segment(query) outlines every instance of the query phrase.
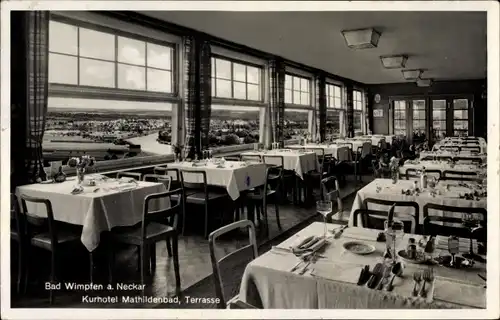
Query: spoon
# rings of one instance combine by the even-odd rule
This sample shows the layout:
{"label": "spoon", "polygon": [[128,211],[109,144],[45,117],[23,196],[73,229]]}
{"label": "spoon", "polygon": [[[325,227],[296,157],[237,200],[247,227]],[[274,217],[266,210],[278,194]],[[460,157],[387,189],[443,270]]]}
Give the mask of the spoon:
{"label": "spoon", "polygon": [[391,270],[392,276],[387,286],[387,291],[392,291],[393,289],[393,282],[396,276],[400,276],[402,273],[402,266],[400,262],[399,262],[394,265],[393,265]]}

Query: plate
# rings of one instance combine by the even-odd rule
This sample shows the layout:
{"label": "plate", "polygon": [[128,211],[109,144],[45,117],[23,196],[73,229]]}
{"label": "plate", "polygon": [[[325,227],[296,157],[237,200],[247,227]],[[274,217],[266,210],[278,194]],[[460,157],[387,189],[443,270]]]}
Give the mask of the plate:
{"label": "plate", "polygon": [[408,263],[417,264],[423,264],[427,262],[423,253],[424,252],[418,251],[416,253],[417,256],[416,259],[410,259],[407,254],[406,250],[399,250],[397,254],[402,260]]}
{"label": "plate", "polygon": [[373,253],[375,251],[375,247],[374,246],[357,241],[351,241],[343,244],[344,249],[345,249],[350,252],[359,255],[365,255]]}

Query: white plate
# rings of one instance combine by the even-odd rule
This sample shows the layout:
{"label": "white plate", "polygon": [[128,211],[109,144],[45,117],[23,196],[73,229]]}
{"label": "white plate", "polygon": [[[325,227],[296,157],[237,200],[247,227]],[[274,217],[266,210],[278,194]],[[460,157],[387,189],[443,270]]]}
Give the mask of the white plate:
{"label": "white plate", "polygon": [[[350,242],[345,242],[343,245],[344,249],[354,254],[361,255],[367,255],[372,253],[375,251],[375,247],[373,245],[367,244],[363,242],[357,241],[348,241]],[[360,249],[358,249],[354,250],[355,247]]]}

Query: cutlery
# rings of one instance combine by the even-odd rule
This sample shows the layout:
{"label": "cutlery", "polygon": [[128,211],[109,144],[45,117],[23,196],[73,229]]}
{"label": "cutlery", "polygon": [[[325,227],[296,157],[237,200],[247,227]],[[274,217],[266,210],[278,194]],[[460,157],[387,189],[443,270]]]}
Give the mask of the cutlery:
{"label": "cutlery", "polygon": [[340,230],[336,231],[334,234],[334,239],[339,239],[342,235],[344,231],[348,226],[346,225],[342,227],[341,226]]}
{"label": "cutlery", "polygon": [[402,273],[402,265],[399,261],[398,263],[394,264],[391,269],[392,276],[387,286],[387,291],[392,291],[393,289],[393,282],[396,276],[400,276]]}
{"label": "cutlery", "polygon": [[382,265],[381,263],[377,263],[374,268],[372,272],[372,274],[366,285],[367,285],[368,288],[372,288],[373,289],[375,282],[375,281],[379,275],[382,270]]}
{"label": "cutlery", "polygon": [[419,287],[422,280],[422,276],[421,272],[415,272],[413,276],[414,282],[415,283],[414,286],[412,294],[414,297],[418,296],[418,291],[417,287]]}
{"label": "cutlery", "polygon": [[311,263],[313,261],[309,261],[302,267],[301,271],[298,272],[299,275],[303,275],[308,269],[308,267]]}
{"label": "cutlery", "polygon": [[432,281],[434,280],[433,271],[432,269],[428,269],[424,271],[423,276],[423,284],[420,296],[424,298],[426,298],[427,297],[428,289],[425,288],[426,283],[429,283],[429,287],[430,286]]}
{"label": "cutlery", "polygon": [[368,281],[371,276],[370,268],[369,265],[366,265],[361,269],[359,278],[357,284],[358,285],[364,285]]}
{"label": "cutlery", "polygon": [[391,274],[391,268],[387,267],[384,267],[384,270],[382,279],[377,287],[377,290],[382,290],[384,286],[387,282],[387,280]]}

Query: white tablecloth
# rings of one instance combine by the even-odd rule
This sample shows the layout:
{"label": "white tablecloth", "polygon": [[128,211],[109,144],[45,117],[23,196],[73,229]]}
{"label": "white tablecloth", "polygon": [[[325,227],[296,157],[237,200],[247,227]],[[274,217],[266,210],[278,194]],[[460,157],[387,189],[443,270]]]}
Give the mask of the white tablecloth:
{"label": "white tablecloth", "polygon": [[[435,144],[438,145],[446,145],[451,144],[466,145],[470,145],[470,143],[466,144],[464,143],[467,141],[471,142],[470,141],[459,137],[448,137],[437,143]],[[487,143],[485,139],[481,137],[478,138],[479,145],[481,149],[481,153],[487,153]]]}
{"label": "white tablecloth", "polygon": [[357,151],[359,147],[362,147],[365,140],[356,140],[352,139],[348,140],[342,140],[338,139],[333,141],[340,146],[341,146],[344,144],[352,144],[352,149],[355,153]]}
{"label": "white tablecloth", "polygon": [[[247,190],[264,184],[266,180],[266,165],[257,163],[247,165],[243,162],[235,161],[226,161],[223,168],[219,168],[214,162],[207,162],[207,164],[202,166],[193,166],[193,163],[189,162],[169,163],[167,167],[172,168],[191,170],[202,170],[206,172],[207,183],[208,185],[225,187],[230,197],[234,200],[238,199],[241,191]],[[186,182],[197,183],[202,183],[200,175],[185,173],[184,178]]]}
{"label": "white tablecloth", "polygon": [[[301,152],[293,150],[286,151],[282,150],[271,150],[267,151],[250,151],[242,153],[241,155],[245,155],[274,156],[283,156],[283,165],[285,170],[291,170],[295,171],[296,175],[302,179],[304,179],[304,174],[311,171],[318,171],[320,166],[318,160],[316,152]],[[271,158],[267,158],[267,163],[269,164],[280,165],[279,160]]]}
{"label": "white tablecloth", "polygon": [[480,169],[477,165],[473,164],[457,164],[452,167],[451,168],[450,164],[444,161],[419,161],[415,162],[411,161],[406,161],[403,166],[400,167],[400,174],[404,177],[407,169],[411,169],[422,170],[424,166],[428,170],[438,170],[442,173],[447,170],[457,171],[464,172],[477,172],[478,174],[485,171],[484,169]]}
{"label": "white tablecloth", "polygon": [[[354,200],[348,225],[353,226],[353,214],[355,210],[364,208],[363,201],[367,198],[371,198],[395,201],[415,201],[419,206],[419,224],[423,224],[423,208],[425,204],[430,203],[453,206],[464,207],[474,207],[487,208],[487,199],[482,197],[480,201],[473,200],[460,199],[458,195],[471,191],[467,188],[458,186],[458,182],[439,182],[436,188],[442,194],[432,197],[427,189],[418,195],[403,195],[401,190],[411,188],[414,183],[414,180],[399,180],[397,184],[393,184],[391,179],[376,179],[358,191]],[[389,207],[382,207],[371,203],[369,209],[388,211]],[[411,209],[405,208],[395,208],[396,215],[403,215]],[[450,191],[446,191],[446,184],[450,184]],[[377,193],[377,186],[382,187],[381,191]],[[360,220],[357,225],[361,225]]]}
{"label": "white tablecloth", "polygon": [[[338,156],[337,152],[338,150],[341,146],[340,145],[332,144],[324,145],[326,144],[307,144],[305,145],[293,145],[287,146],[287,148],[294,149],[309,149],[320,148],[324,150],[324,154],[327,155],[333,155],[333,157],[337,158]],[[321,152],[320,151],[316,151],[317,154],[321,156]]]}
{"label": "white tablecloth", "polygon": [[422,153],[421,151],[419,158],[423,159],[427,157],[449,157],[454,158],[458,157],[468,159],[481,159],[484,164],[487,160],[487,156],[483,154],[475,155],[474,155],[470,153],[465,153],[455,154],[451,152],[443,151],[423,151]]}
{"label": "white tablecloth", "polygon": [[[247,303],[264,308],[297,309],[326,309],[433,308],[485,308],[486,291],[483,287],[484,283],[477,275],[478,272],[485,272],[485,264],[478,264],[471,270],[459,270],[436,266],[435,270],[434,302],[427,302],[411,297],[413,286],[412,276],[414,272],[428,267],[410,264],[405,265],[403,277],[394,279],[394,290],[390,292],[370,289],[356,285],[361,268],[365,265],[370,265],[370,271],[377,262],[381,262],[386,243],[375,242],[379,230],[365,229],[352,227],[345,230],[341,238],[332,241],[321,254],[325,257],[309,266],[310,270],[303,275],[289,271],[299,260],[293,254],[273,249],[251,262],[246,268],[240,288],[239,298]],[[315,222],[279,245],[282,249],[288,247],[310,235],[323,235],[323,223]],[[342,243],[355,240],[363,241],[376,247],[376,251],[370,255],[362,256],[355,255],[343,249]],[[397,247],[404,248],[410,236],[419,239],[416,235],[406,235]],[[328,229],[335,229],[337,225],[329,224]],[[439,246],[436,253],[440,251]]]}
{"label": "white tablecloth", "polygon": [[[76,195],[70,194],[77,182],[72,179],[62,183],[40,184],[33,184],[18,187],[16,192],[18,197],[22,194],[33,197],[48,199],[51,203],[55,220],[83,226],[81,241],[88,250],[92,251],[99,245],[101,232],[117,226],[131,226],[141,221],[143,212],[144,200],[147,195],[166,191],[164,184],[149,182],[127,183],[114,179],[109,179],[105,181],[96,181],[97,187],[84,187],[84,192]],[[46,217],[45,205],[27,203],[27,208],[30,214]],[[166,201],[153,201],[151,210],[169,207],[170,203]]]}

